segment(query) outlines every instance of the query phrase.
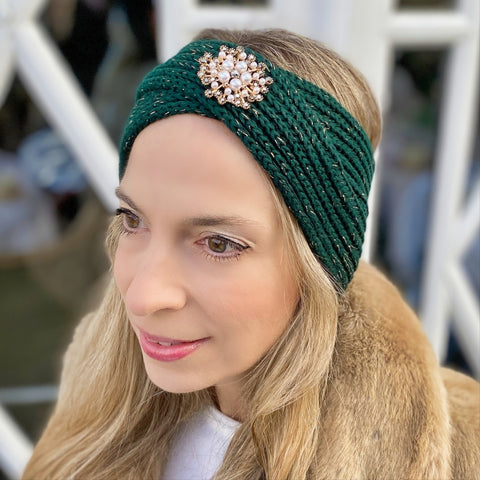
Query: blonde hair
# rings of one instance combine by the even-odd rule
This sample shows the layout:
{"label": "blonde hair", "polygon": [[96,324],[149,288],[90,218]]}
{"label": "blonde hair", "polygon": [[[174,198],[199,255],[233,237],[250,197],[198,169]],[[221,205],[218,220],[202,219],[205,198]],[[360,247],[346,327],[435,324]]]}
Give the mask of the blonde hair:
{"label": "blonde hair", "polygon": [[[81,321],[66,355],[57,405],[26,469],[23,479],[140,479],[159,478],[168,456],[170,443],[179,425],[201,408],[216,401],[213,389],[179,395],[162,391],[151,383],[146,374],[137,340],[129,325],[121,297],[112,280],[99,309]],[[311,251],[296,221],[275,188],[270,185],[283,228],[286,251],[297,281],[299,296],[298,308],[285,332],[261,360],[247,372],[244,394],[248,407],[247,416],[231,441],[222,465],[215,476],[215,480],[304,479],[315,478],[315,465],[318,452],[321,408],[335,344],[339,305],[336,289]],[[249,46],[280,66],[295,72],[329,91],[357,118],[369,135],[374,146],[378,141],[380,128],[378,109],[371,93],[362,77],[338,56],[312,40],[280,30],[257,32],[238,32],[207,30],[200,34],[200,38],[215,38]],[[107,237],[107,248],[113,260],[120,233],[118,219],[113,219]]]}

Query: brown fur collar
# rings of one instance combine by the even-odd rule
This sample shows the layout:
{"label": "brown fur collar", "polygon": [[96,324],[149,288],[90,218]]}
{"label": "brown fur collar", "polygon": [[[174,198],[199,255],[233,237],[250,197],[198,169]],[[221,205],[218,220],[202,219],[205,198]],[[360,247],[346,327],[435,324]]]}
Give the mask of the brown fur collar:
{"label": "brown fur collar", "polygon": [[320,464],[321,479],[438,480],[480,479],[480,385],[468,377],[440,367],[417,318],[401,297],[398,291],[373,267],[362,263],[342,299],[336,346],[329,385],[324,404],[322,428],[322,458]]}

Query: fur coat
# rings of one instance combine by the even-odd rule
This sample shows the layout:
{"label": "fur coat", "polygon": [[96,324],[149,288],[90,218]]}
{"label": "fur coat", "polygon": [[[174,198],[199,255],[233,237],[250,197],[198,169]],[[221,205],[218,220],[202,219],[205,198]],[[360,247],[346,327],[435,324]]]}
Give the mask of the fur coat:
{"label": "fur coat", "polygon": [[480,480],[480,384],[468,377],[452,370],[440,367],[417,318],[394,287],[372,266],[361,263],[343,298],[338,329],[338,335],[328,390],[325,398],[321,433],[323,441],[322,452],[321,478],[330,479],[401,480],[405,479],[432,480]]}

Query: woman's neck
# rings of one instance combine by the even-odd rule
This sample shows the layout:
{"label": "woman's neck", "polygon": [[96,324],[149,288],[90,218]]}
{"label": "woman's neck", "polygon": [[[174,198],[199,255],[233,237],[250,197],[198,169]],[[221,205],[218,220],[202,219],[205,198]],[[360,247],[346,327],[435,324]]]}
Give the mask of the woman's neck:
{"label": "woman's neck", "polygon": [[237,421],[242,422],[246,416],[246,405],[241,392],[238,382],[229,383],[215,386],[216,401],[218,409],[227,416]]}

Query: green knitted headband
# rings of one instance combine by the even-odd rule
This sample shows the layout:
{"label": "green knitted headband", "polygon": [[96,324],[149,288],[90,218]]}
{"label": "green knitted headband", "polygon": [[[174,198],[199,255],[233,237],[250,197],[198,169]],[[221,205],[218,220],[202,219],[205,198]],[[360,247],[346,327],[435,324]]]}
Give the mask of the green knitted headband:
{"label": "green knitted headband", "polygon": [[198,40],[189,44],[170,60],[156,67],[144,78],[137,91],[136,100],[126,125],[121,143],[120,156],[120,179],[124,174],[132,145],[139,132],[155,121],[175,114],[192,113],[220,120],[239,138],[270,177],[298,222],[313,252],[340,288],[345,288],[351,280],[360,258],[368,211],[367,200],[374,167],[372,149],[366,133],[355,119],[329,94],[315,85],[271,63],[260,55],[246,48],[215,40]]}

